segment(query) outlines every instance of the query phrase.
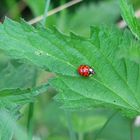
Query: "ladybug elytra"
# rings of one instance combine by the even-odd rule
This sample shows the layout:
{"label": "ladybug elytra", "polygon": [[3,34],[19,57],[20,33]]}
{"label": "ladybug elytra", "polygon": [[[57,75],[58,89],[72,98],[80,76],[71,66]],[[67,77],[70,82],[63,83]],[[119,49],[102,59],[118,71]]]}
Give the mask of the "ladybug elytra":
{"label": "ladybug elytra", "polygon": [[88,77],[95,74],[95,73],[94,69],[87,65],[80,65],[78,68],[77,72],[78,70],[78,72],[81,76]]}

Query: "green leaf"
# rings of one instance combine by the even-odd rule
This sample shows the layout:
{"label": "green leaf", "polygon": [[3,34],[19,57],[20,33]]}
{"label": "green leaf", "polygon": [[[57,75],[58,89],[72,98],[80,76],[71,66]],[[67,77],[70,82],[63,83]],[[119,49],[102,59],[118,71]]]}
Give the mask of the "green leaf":
{"label": "green leaf", "polygon": [[134,43],[127,49],[122,50],[119,52],[120,56],[118,57],[122,58],[125,58],[135,62],[139,64],[140,64],[140,44],[136,43]]}
{"label": "green leaf", "polygon": [[[127,38],[121,32],[114,28],[109,28],[103,27],[94,29],[94,26],[91,30],[91,38],[87,39],[71,34],[71,38],[60,33],[55,29],[49,30],[51,29],[46,30],[45,28],[35,28],[23,22],[21,24],[13,21],[9,19],[6,19],[5,23],[0,25],[0,49],[4,50],[8,54],[13,58],[17,58],[24,61],[30,62],[45,70],[47,69],[57,74],[56,78],[51,80],[50,83],[53,87],[56,87],[60,93],[56,97],[57,100],[63,103],[63,108],[76,109],[91,109],[97,107],[104,107],[118,109],[127,116],[135,117],[136,115],[140,114],[140,94],[139,96],[140,88],[140,84],[139,65],[136,64],[128,60],[123,59],[119,59],[116,57],[120,44],[122,45]],[[88,78],[82,77],[78,75],[77,70],[80,64],[85,64],[89,65],[95,69],[96,75]],[[96,41],[93,43],[93,35]]]}
{"label": "green leaf", "polygon": [[[123,44],[124,45],[120,45],[120,50],[118,52],[118,58],[122,59],[124,58],[134,62],[138,64],[140,64],[140,41],[133,40],[135,39],[133,38],[131,33],[127,30],[125,30],[124,34],[127,38],[126,42],[125,40]],[[128,47],[125,47],[126,46]]]}
{"label": "green leaf", "polygon": [[0,90],[7,88],[28,88],[33,87],[34,83],[36,79],[36,75],[37,71],[36,68],[28,64],[23,64],[17,61],[9,60],[7,56],[2,53],[0,55],[0,76],[1,74],[0,79]]}
{"label": "green leaf", "polygon": [[[33,102],[35,99],[35,97],[42,93],[46,92],[49,86],[50,85],[46,84],[44,85],[30,89],[31,88],[25,89],[4,89],[0,91],[0,126],[0,138],[4,140],[11,140],[13,136],[14,135],[17,139],[21,139],[23,140],[27,139],[27,136],[25,135],[23,130],[19,128],[15,121],[20,118],[19,117],[20,113],[18,112],[22,104],[23,105],[26,103]],[[20,138],[21,137],[23,138]]]}
{"label": "green leaf", "polygon": [[[75,13],[70,17],[68,15],[68,19],[65,21],[67,26],[66,25],[66,30],[71,30],[79,34],[85,35],[88,36],[89,34],[89,27],[92,25],[100,25],[104,24],[109,25],[115,24],[115,23],[118,19],[120,15],[120,13],[119,6],[117,1],[101,1],[97,3],[95,3],[93,2],[88,4],[84,4],[77,8]],[[62,29],[63,30],[64,26]],[[69,20],[70,19],[72,20]]]}
{"label": "green leaf", "polygon": [[[19,116],[20,113],[18,112],[20,108],[20,106],[26,103],[33,102],[36,96],[42,93],[47,91],[48,87],[48,84],[35,88],[31,89],[20,90],[22,89],[8,89],[0,91],[0,126],[0,138],[4,140],[11,140],[14,134],[17,139],[21,139],[25,140],[27,136],[25,135],[23,130],[19,128],[20,127],[16,124],[16,120],[20,117]],[[22,137],[22,138],[19,137],[23,136]]]}
{"label": "green leaf", "polygon": [[16,122],[16,118],[14,113],[12,113],[16,111],[15,110],[11,111],[9,111],[5,109],[0,109],[0,121],[1,119],[0,124],[0,139],[3,140],[12,140],[12,136],[14,135],[16,139],[24,140],[27,139],[27,135],[24,130],[20,127],[19,126]]}
{"label": "green leaf", "polygon": [[34,97],[39,95],[40,94],[45,92],[46,91],[47,91],[49,85],[47,84],[34,88],[30,89],[31,88],[27,89],[9,89],[1,90],[0,93],[0,108],[11,108],[13,105],[13,107],[18,105],[22,105],[26,103],[28,103],[34,101]]}
{"label": "green leaf", "polygon": [[[67,62],[67,59],[65,55],[61,51],[62,48],[63,50],[64,43],[62,46],[61,41],[57,40],[53,44],[52,42],[55,36],[52,36],[51,30],[46,31],[48,32],[43,32],[44,30],[44,28],[37,29],[37,30],[31,26],[25,23],[20,24],[7,19],[3,25],[0,25],[0,32],[2,35],[0,39],[1,45],[0,44],[2,50],[4,46],[4,50],[14,58],[22,59],[33,63],[38,66],[44,69],[47,69],[49,66],[50,71],[53,71],[58,73],[62,73],[63,69],[65,69],[65,65],[67,65],[65,74],[66,72],[68,75],[67,71],[71,72],[69,74],[69,75],[73,74],[74,76],[75,74],[74,70],[73,72],[74,66]],[[12,41],[5,41],[9,38]],[[57,62],[57,65],[53,65],[53,64]],[[57,43],[60,48],[57,48]],[[48,40],[46,37],[48,34]],[[44,47],[44,43],[45,45],[47,47]],[[51,41],[49,41],[50,39],[51,37]],[[64,53],[68,53],[70,52],[66,52]],[[56,66],[57,68],[57,69],[55,68]],[[14,37],[15,39],[12,38]],[[29,48],[30,46],[30,50]],[[59,67],[59,71],[58,69]]]}
{"label": "green leaf", "polygon": [[45,6],[45,0],[25,0],[25,1],[31,9],[33,13],[35,16],[39,16],[43,14]]}
{"label": "green leaf", "polygon": [[8,15],[14,19],[18,20],[21,15],[21,8],[20,10],[19,5],[16,0],[12,0],[8,1],[10,0],[5,0],[5,4],[7,5],[0,4],[2,5],[6,8],[7,7],[6,11],[7,9],[7,15]]}
{"label": "green leaf", "polygon": [[130,2],[134,5],[135,9],[139,8],[140,5],[139,0],[130,0]]}
{"label": "green leaf", "polygon": [[127,3],[127,0],[120,0],[120,4],[122,16],[124,20],[125,20],[133,34],[139,39],[140,39],[140,24],[139,20],[135,17],[134,11],[132,6]]}

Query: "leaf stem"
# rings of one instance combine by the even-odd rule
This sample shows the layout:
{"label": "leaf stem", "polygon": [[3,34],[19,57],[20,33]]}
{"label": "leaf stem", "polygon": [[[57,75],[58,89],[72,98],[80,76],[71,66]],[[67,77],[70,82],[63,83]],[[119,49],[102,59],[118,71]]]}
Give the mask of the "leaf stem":
{"label": "leaf stem", "polygon": [[95,134],[94,140],[98,140],[97,139],[102,132],[106,127],[111,120],[118,112],[119,111],[115,111],[115,112],[111,114],[111,115],[103,126],[96,135]]}
{"label": "leaf stem", "polygon": [[76,140],[76,136],[74,131],[73,128],[71,118],[71,113],[67,111],[65,111],[66,116],[68,124],[69,134],[70,136],[70,140]]}
{"label": "leaf stem", "polygon": [[34,107],[34,103],[30,103],[29,106],[28,120],[27,124],[27,128],[29,136],[28,139],[31,140],[32,140],[33,132],[33,117]]}
{"label": "leaf stem", "polygon": [[[66,19],[67,9],[65,9],[61,11],[60,14],[60,18],[58,24],[58,28],[63,31],[65,29],[65,25]],[[61,5],[64,5],[66,1],[67,0],[61,0]]]}
{"label": "leaf stem", "polygon": [[[52,10],[48,12],[48,16],[50,16],[59,12],[67,8],[79,3],[83,1],[81,0],[73,0],[67,3]],[[39,16],[27,22],[30,24],[34,24],[42,20],[43,19],[43,15]]]}
{"label": "leaf stem", "polygon": [[130,140],[134,140],[134,134],[133,136],[134,132],[133,125],[133,120],[131,120],[130,123]]}
{"label": "leaf stem", "polygon": [[80,132],[78,134],[78,140],[84,140],[84,134]]}
{"label": "leaf stem", "polygon": [[[28,140],[32,140],[33,132],[33,121],[34,107],[34,103],[30,103],[29,106],[28,114],[27,127],[28,136]],[[36,69],[35,69],[34,79],[33,80],[32,87],[35,87],[36,83],[36,78],[38,74],[38,70]]]}
{"label": "leaf stem", "polygon": [[50,3],[50,0],[46,0],[46,2],[44,14],[42,22],[42,23],[45,28],[46,20],[48,15],[48,11]]}

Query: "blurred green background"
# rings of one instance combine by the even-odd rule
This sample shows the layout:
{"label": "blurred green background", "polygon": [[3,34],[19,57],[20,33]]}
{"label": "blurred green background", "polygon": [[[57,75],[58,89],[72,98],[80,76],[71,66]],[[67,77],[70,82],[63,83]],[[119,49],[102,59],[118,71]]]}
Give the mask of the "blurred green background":
{"label": "blurred green background", "polygon": [[[54,88],[50,88],[47,93],[40,96],[38,98],[34,104],[34,111],[32,123],[33,133],[33,140],[38,140],[93,140],[108,119],[112,115],[113,111],[109,110],[100,109],[96,109],[88,111],[78,111],[80,112],[73,111],[71,112],[61,109],[59,104],[54,101],[53,98],[57,93]],[[102,25],[111,26],[116,26],[117,22],[121,20],[121,18],[118,0],[83,0],[82,2],[64,10],[58,13],[47,18],[46,27],[56,26],[58,29],[66,34],[73,32],[82,36],[88,37],[90,33],[90,26]],[[25,64],[20,62],[20,60],[11,60],[4,52],[0,51],[0,89],[9,88],[19,88],[17,87],[25,88],[37,86],[43,83],[48,81],[49,78],[54,76],[51,72],[43,71],[29,64]],[[21,17],[28,21],[35,17],[42,15],[44,12],[45,4],[45,0],[0,0],[0,21],[4,21],[5,15],[15,20],[19,21]],[[139,140],[140,134],[140,128],[133,125],[131,120],[120,115],[121,114],[116,113],[99,136],[98,140],[130,140],[132,127],[133,127],[134,131],[134,136],[135,140]],[[28,123],[28,115],[29,105],[25,105],[21,110],[22,117],[18,122],[25,130]],[[70,1],[68,0],[51,0],[49,11],[53,9]],[[135,9],[140,8],[140,0],[131,0],[131,3],[133,3]]]}

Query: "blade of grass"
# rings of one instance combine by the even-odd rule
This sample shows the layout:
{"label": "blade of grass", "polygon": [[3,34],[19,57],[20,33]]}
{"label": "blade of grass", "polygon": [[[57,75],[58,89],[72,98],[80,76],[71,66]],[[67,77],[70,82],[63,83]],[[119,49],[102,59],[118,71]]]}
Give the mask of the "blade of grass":
{"label": "blade of grass", "polygon": [[50,0],[46,0],[46,2],[44,14],[42,22],[43,26],[45,27],[46,21],[48,15],[48,11],[50,4]]}

